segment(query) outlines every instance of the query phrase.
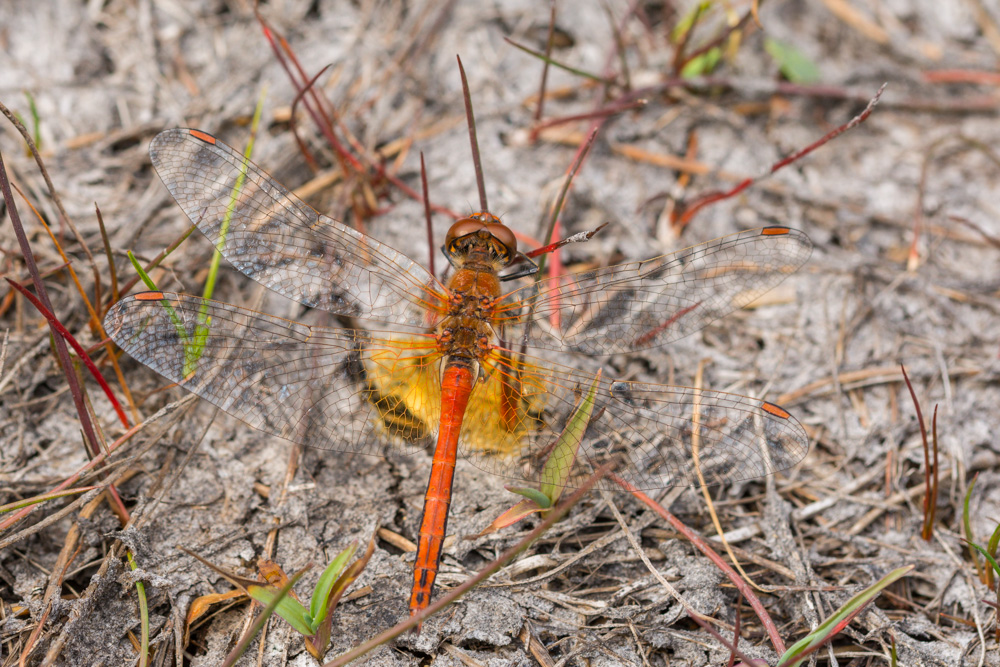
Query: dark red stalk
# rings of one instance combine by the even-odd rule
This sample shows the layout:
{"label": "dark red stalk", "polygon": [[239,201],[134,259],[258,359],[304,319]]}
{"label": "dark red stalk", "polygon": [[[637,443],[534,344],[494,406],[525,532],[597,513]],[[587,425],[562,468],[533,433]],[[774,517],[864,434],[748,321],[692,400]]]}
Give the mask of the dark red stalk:
{"label": "dark red stalk", "polygon": [[[936,481],[936,475],[937,452],[935,447],[934,465],[932,466],[926,426],[924,422],[920,405],[912,385],[905,370],[905,366],[900,364],[905,383],[909,391],[914,406],[921,435],[924,455],[924,476],[925,490],[923,506],[923,521],[921,536],[925,541],[930,541],[933,535],[933,522],[934,512],[932,508],[936,505],[936,482],[932,480],[932,467],[934,470],[933,474]],[[935,432],[936,430],[936,405],[935,407]]]}
{"label": "dark red stalk", "polygon": [[98,383],[111,403],[124,427],[130,429],[130,424],[124,411],[111,389],[87,353],[75,338],[46,306],[24,286],[6,277],[7,282],[16,290],[22,294],[45,318],[53,329],[72,346],[88,370]]}
{"label": "dark red stalk", "polygon": [[616,475],[610,473],[609,478],[649,507],[665,520],[724,572],[737,589],[748,601],[762,623],[777,653],[781,655],[785,653],[786,647],[773,621],[760,601],[748,585],[704,540],[658,503],[643,492]]}
{"label": "dark red stalk", "polygon": [[432,276],[435,275],[435,264],[434,260],[435,254],[432,221],[432,214],[430,204],[427,174],[423,152],[421,150],[420,155],[421,179],[423,199],[429,255],[428,260],[428,268]]}
{"label": "dark red stalk", "polygon": [[883,84],[861,114],[857,115],[848,122],[836,128],[815,142],[772,165],[770,169],[761,176],[746,179],[730,190],[723,192],[708,193],[691,203],[680,216],[676,224],[682,227],[687,225],[696,213],[705,207],[715,202],[733,197],[758,182],[800,159],[845,132],[855,127],[866,120],[878,102],[885,88]]}
{"label": "dark red stalk", "polygon": [[480,201],[480,210],[489,211],[487,200],[484,175],[480,156],[471,96],[465,71],[460,58],[456,56],[461,77],[464,102],[474,165]]}
{"label": "dark red stalk", "polygon": [[[51,312],[51,305],[43,282],[40,277],[34,257],[15,204],[1,153],[0,154],[0,186],[10,219],[23,257],[41,303]],[[84,400],[81,388],[64,340],[61,336],[57,335],[53,337],[57,354],[65,376],[88,446],[91,456],[97,456],[100,452],[100,445]]]}

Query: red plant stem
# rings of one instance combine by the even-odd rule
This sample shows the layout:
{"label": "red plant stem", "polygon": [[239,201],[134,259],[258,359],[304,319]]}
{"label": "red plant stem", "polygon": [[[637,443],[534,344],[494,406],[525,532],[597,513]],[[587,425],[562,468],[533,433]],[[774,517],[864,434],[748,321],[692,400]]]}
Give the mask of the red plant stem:
{"label": "red plant stem", "polygon": [[[594,123],[586,141],[580,145],[569,168],[561,190],[552,210],[550,226],[545,238],[545,244],[552,244],[559,231],[560,216],[568,193],[577,174],[593,145],[600,127],[605,121],[601,120]],[[556,281],[562,273],[561,260],[558,253],[542,254],[539,261],[537,275],[540,280],[545,268],[547,258],[551,257],[551,264],[549,272],[549,279]],[[560,315],[560,302],[559,298],[553,298],[553,308],[550,314],[550,322],[555,330],[559,330],[561,326]]]}
{"label": "red plant stem", "polygon": [[303,103],[308,113],[327,140],[331,147],[336,153],[340,161],[342,170],[346,175],[349,171],[347,164],[354,172],[364,172],[364,167],[343,145],[336,136],[332,125],[323,112],[321,100],[312,87],[302,85],[292,70],[292,65],[302,81],[309,81],[309,77],[305,73],[289,44],[281,35],[272,30],[258,13],[257,18],[272,49],[297,91],[308,93],[303,99]]}
{"label": "red plant stem", "polygon": [[678,224],[684,226],[689,223],[691,218],[701,209],[715,202],[735,196],[757,182],[771,175],[788,165],[795,162],[840,135],[855,127],[866,120],[880,99],[885,88],[883,84],[861,114],[857,115],[848,122],[836,128],[808,146],[777,162],[763,175],[746,179],[730,190],[725,192],[708,194],[697,200],[680,216]]}
{"label": "red plant stem", "polygon": [[[118,301],[120,297],[117,272],[112,253],[109,240],[101,211],[98,205],[95,202],[95,213],[102,239],[102,241],[109,266],[111,289],[111,300],[113,304]],[[99,309],[101,302],[97,302]]]}
{"label": "red plant stem", "polygon": [[428,253],[429,251],[428,264],[429,272],[433,277],[435,274],[435,264],[434,260],[435,254],[432,221],[432,214],[430,204],[427,174],[423,151],[420,151],[420,157],[421,179],[426,229],[428,240]]}
{"label": "red plant stem", "polygon": [[536,127],[533,128],[531,136],[533,142],[537,137],[537,124],[541,120],[543,113],[549,66],[553,44],[556,14],[556,4],[555,0],[550,0],[550,18],[546,42],[545,57],[543,60],[543,67],[538,96],[538,102],[534,116],[534,123]]}
{"label": "red plant stem", "polygon": [[938,406],[935,405],[932,421],[932,435],[933,469],[932,498],[930,509],[930,516],[928,524],[931,532],[935,520],[938,495],[939,473],[939,453],[937,433],[937,414]]}
{"label": "red plant stem", "polygon": [[564,124],[576,122],[582,120],[589,120],[613,116],[630,111],[642,109],[649,103],[644,100],[635,100],[633,101],[615,102],[603,107],[579,114],[573,115],[556,117],[544,122],[541,122],[534,126],[533,130],[536,134],[547,128],[554,127]]}
{"label": "red plant stem", "polygon": [[[541,255],[550,253],[569,244],[588,241],[609,224],[608,222],[604,222],[596,228],[592,230],[571,235],[551,244],[537,248],[524,254],[529,258],[533,258]],[[538,243],[533,239],[529,239],[533,243]],[[519,235],[518,240],[522,239]]]}
{"label": "red plant stem", "polygon": [[[347,163],[355,172],[363,173],[365,168],[343,145],[335,135],[333,126],[326,120],[321,108],[317,111],[313,105],[322,107],[320,99],[311,86],[304,87],[293,72],[289,59],[303,80],[309,81],[288,42],[280,35],[275,33],[258,13],[258,21],[279,62],[299,94],[308,93],[308,97],[314,98],[312,103],[304,96],[303,102],[308,114],[324,136],[336,154],[343,173],[348,174]],[[409,197],[417,201],[423,201],[420,195],[395,175],[387,173],[383,165],[377,163],[373,167],[377,175],[384,178]],[[461,215],[445,206],[431,204],[431,210],[458,219]],[[296,133],[296,140],[301,147],[304,145]]]}
{"label": "red plant stem", "polygon": [[[21,122],[7,107],[0,103],[0,110],[15,127],[23,138],[36,164],[54,203],[59,212],[60,227],[63,234],[62,226],[68,226],[73,233],[81,249],[87,257],[93,276],[95,287],[95,298],[94,303],[100,303],[101,283],[101,276],[92,253],[83,236],[65,210],[62,202],[30,134]],[[4,188],[4,197],[9,207],[14,207],[13,199],[7,199],[9,192],[9,182]],[[15,220],[12,216],[12,224],[17,228],[21,227],[20,219]],[[5,170],[2,178],[7,179]],[[0,169],[2,169],[2,162],[0,162]],[[48,305],[46,296],[44,301]]]}
{"label": "red plant stem", "polygon": [[926,542],[931,540],[933,528],[930,510],[932,501],[933,489],[931,474],[931,462],[926,427],[923,419],[921,407],[903,364],[900,364],[905,383],[908,389],[914,405],[922,439],[925,468],[924,472],[925,484],[925,492],[923,506],[923,524],[921,535]]}
{"label": "red plant stem", "polygon": [[685,315],[702,305],[701,300],[678,311],[670,317],[668,319],[636,339],[635,345],[640,346],[644,346],[654,341],[659,334],[665,331]]}
{"label": "red plant stem", "polygon": [[43,315],[53,329],[71,345],[92,375],[98,383],[111,403],[124,427],[130,429],[130,424],[124,411],[117,399],[92,360],[84,349],[75,338],[56,317],[51,311],[42,304],[40,300],[22,285],[6,277],[8,283],[30,301],[35,308]]}
{"label": "red plant stem", "polygon": [[289,122],[293,129],[293,136],[308,164],[311,169],[318,171],[319,166],[306,144],[299,135],[297,125],[297,110],[298,104],[302,101],[304,96],[310,91],[318,79],[331,65],[328,65],[323,68],[308,82],[306,86],[298,91],[291,106],[291,110]]}
{"label": "red plant stem", "polygon": [[[734,647],[738,646],[741,635],[741,619],[742,595],[740,595],[737,600],[736,609],[734,617],[734,632],[733,645]],[[735,652],[731,652],[727,667],[733,667],[735,662],[736,656]]]}
{"label": "red plant stem", "polygon": [[741,594],[746,598],[760,620],[767,633],[777,653],[781,655],[785,653],[786,648],[773,621],[760,601],[744,580],[699,536],[657,502],[625,480],[612,473],[607,477],[645,504],[665,520],[715,564],[719,569],[723,571]]}
{"label": "red plant stem", "polygon": [[[566,198],[576,176],[592,147],[600,128],[607,119],[602,119],[594,122],[588,133],[588,137],[586,141],[580,144],[565,177],[562,188],[553,207],[550,225],[544,240],[544,244],[552,244],[557,235],[559,218],[565,203]],[[539,276],[544,272],[546,255],[543,255],[539,263]],[[555,278],[558,274],[554,269],[549,278]],[[553,263],[558,261],[558,255],[552,255]]]}
{"label": "red plant stem", "polygon": [[942,69],[940,70],[927,70],[922,73],[924,80],[929,83],[972,83],[982,85],[1000,85],[1000,73],[977,70],[951,69]]}
{"label": "red plant stem", "polygon": [[[0,187],[22,255],[36,289],[40,302],[51,311],[51,305],[43,282],[40,277],[34,257],[14,202],[3,160],[0,153]],[[54,336],[56,350],[88,445],[91,456],[100,454],[100,445],[84,401],[81,389],[64,341],[61,336]]]}

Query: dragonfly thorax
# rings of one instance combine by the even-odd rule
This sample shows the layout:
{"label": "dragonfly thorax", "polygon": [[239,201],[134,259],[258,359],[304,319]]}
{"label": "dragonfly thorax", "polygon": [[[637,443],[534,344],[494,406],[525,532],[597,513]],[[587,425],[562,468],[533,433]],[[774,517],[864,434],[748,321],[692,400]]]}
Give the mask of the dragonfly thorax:
{"label": "dragonfly thorax", "polygon": [[436,328],[438,351],[447,356],[480,359],[491,349],[495,336],[493,327],[494,309],[499,300],[501,286],[496,271],[489,267],[461,268],[448,280],[449,300],[445,316]]}

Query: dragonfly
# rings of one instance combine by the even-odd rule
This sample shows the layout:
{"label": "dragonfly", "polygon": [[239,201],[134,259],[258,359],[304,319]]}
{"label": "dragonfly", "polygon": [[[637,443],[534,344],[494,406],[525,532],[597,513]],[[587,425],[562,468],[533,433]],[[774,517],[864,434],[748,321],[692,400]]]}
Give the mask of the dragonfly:
{"label": "dragonfly", "polygon": [[384,456],[434,449],[420,529],[409,606],[412,615],[429,605],[443,550],[457,457],[518,484],[538,484],[562,428],[578,409],[585,394],[593,397],[591,416],[577,449],[568,488],[605,462],[613,462],[617,476],[643,491],[699,482],[713,484],[755,478],[794,466],[808,453],[806,430],[786,409],[762,399],[706,389],[639,382],[564,364],[568,352],[588,357],[625,354],[669,344],[754,301],[804,264],[813,248],[805,233],[778,225],[743,231],[665,255],[543,279],[523,279],[522,260],[513,231],[488,211],[475,212],[450,226],[442,250],[454,270],[442,280],[402,253],[309,207],[240,153],[209,134],[195,129],[171,129],[158,134],[149,145],[152,164],[177,203],[231,264],[248,277],[309,308],[367,321],[365,327],[312,326],[197,296],[157,291],[132,294],[111,306],[104,325],[116,344],[134,359],[256,429],[296,443],[334,451]]}

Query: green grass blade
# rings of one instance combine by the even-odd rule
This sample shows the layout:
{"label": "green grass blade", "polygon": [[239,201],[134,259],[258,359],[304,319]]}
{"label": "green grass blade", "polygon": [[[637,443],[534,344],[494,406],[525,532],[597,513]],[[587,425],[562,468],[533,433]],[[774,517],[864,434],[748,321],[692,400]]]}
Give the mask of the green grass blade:
{"label": "green grass blade", "polygon": [[[971,542],[975,540],[971,526],[969,507],[974,487],[978,478],[978,472],[973,478],[969,485],[963,501],[962,519],[965,532],[965,538]],[[969,554],[980,580],[985,581],[983,568],[978,558],[977,553],[971,546],[968,546]]]}
{"label": "green grass blade", "polygon": [[202,296],[209,300],[213,295],[222,256],[220,251],[225,246],[227,234],[236,205],[245,182],[246,174],[260,122],[266,91],[266,87],[262,89],[256,105],[251,125],[250,135],[244,153],[244,159],[240,168],[241,172],[236,181],[230,194],[230,198],[225,215],[220,228],[219,237],[211,262]]}
{"label": "green grass blade", "polygon": [[548,498],[550,507],[556,504],[568,480],[577,456],[577,452],[583,436],[592,416],[597,388],[601,375],[599,371],[589,389],[568,421],[555,446],[550,454],[542,471],[540,491]]}
{"label": "green grass blade", "polygon": [[140,278],[149,290],[156,291],[160,291],[153,280],[151,278],[145,271],[130,249],[127,253],[129,259]]}
{"label": "green grass blade", "polygon": [[711,9],[712,2],[709,0],[704,0],[688,10],[677,22],[671,33],[671,42],[678,43],[685,39],[687,33],[692,30],[701,17]]}
{"label": "green grass blade", "polygon": [[[261,90],[252,120],[250,135],[244,153],[244,159],[241,165],[239,174],[231,192],[225,215],[220,228],[219,238],[215,248],[202,294],[204,299],[212,299],[222,258],[221,250],[225,245],[230,223],[245,182],[248,167],[260,121],[266,92],[266,87]],[[203,353],[209,332],[210,324],[207,314],[207,304],[203,304],[198,317],[192,344],[185,347],[184,376],[195,370],[198,361]]]}
{"label": "green grass blade", "polygon": [[67,496],[83,493],[98,488],[97,486],[87,486],[62,490],[62,491],[44,494],[19,500],[8,504],[0,505],[0,514],[19,509],[29,506],[46,502],[50,500]]}
{"label": "green grass blade", "polygon": [[722,51],[717,48],[713,48],[689,60],[682,68],[680,74],[681,78],[688,79],[711,74],[722,59]]}
{"label": "green grass blade", "polygon": [[995,558],[991,555],[989,551],[982,547],[970,541],[966,541],[969,545],[981,553],[997,575],[1000,575],[1000,565]]}
{"label": "green grass blade", "polygon": [[[313,623],[316,630],[313,636],[304,638],[307,650],[318,659],[326,652],[330,643],[333,613],[346,590],[365,569],[375,549],[375,535],[373,535],[363,555],[345,568],[329,588],[327,593],[323,598],[321,615],[316,617]],[[350,547],[351,556],[357,549],[357,542]]]}
{"label": "green grass blade", "polygon": [[541,509],[547,509],[553,506],[549,497],[543,492],[537,489],[526,487],[507,487],[508,491],[522,496],[528,500],[534,503]]}
{"label": "green grass blade", "polygon": [[789,81],[793,83],[804,84],[814,83],[820,79],[820,71],[816,64],[792,45],[770,38],[765,38],[764,47],[767,52],[778,65],[780,73]]}
{"label": "green grass blade", "polygon": [[[1000,524],[998,524],[991,536],[987,546],[987,551],[993,556],[997,555],[998,544],[1000,544]],[[992,571],[987,570],[987,579],[986,583],[989,588],[994,588],[994,579]]]}
{"label": "green grass blade", "polygon": [[[182,320],[177,314],[170,304],[166,302],[161,302],[171,320],[174,325],[180,339],[184,342],[186,348],[189,343],[189,338]],[[145,272],[132,252],[128,251],[127,255],[140,278],[147,288],[153,291],[160,291],[152,279]],[[185,377],[188,373],[187,362],[185,364]]]}
{"label": "green grass blade", "polygon": [[806,660],[808,656],[834,637],[884,589],[913,570],[915,565],[908,565],[892,571],[876,583],[854,596],[843,605],[814,630],[801,640],[792,645],[784,654],[779,661],[778,667],[796,667]]}
{"label": "green grass blade", "polygon": [[263,628],[282,600],[286,599],[295,584],[309,567],[308,566],[294,575],[277,593],[272,601],[268,603],[263,611],[235,648],[231,651],[222,664],[223,667],[230,667],[236,663],[249,646],[253,639]]}
{"label": "green grass blade", "polygon": [[37,150],[41,153],[42,147],[42,138],[40,130],[41,121],[40,116],[34,96],[28,90],[23,91],[27,100],[32,121],[32,139]]}
{"label": "green grass blade", "polygon": [[[145,589],[145,583],[138,579],[135,583],[137,591],[140,613],[140,622],[141,634],[139,667],[144,667],[148,664],[149,652],[149,609],[147,595]],[[134,556],[130,549],[126,553],[129,566],[133,571],[138,569]]]}
{"label": "green grass blade", "polygon": [[310,602],[310,614],[313,620],[318,620],[324,618],[332,589],[349,561],[354,555],[359,547],[356,539],[334,559],[325,569],[318,581]]}
{"label": "green grass blade", "polygon": [[[316,631],[312,626],[312,621],[307,610],[303,605],[287,594],[281,595],[281,590],[270,587],[250,585],[247,590],[251,598],[271,609],[292,626],[298,632],[304,636],[310,636]],[[289,584],[293,584],[296,578],[291,578]]]}

